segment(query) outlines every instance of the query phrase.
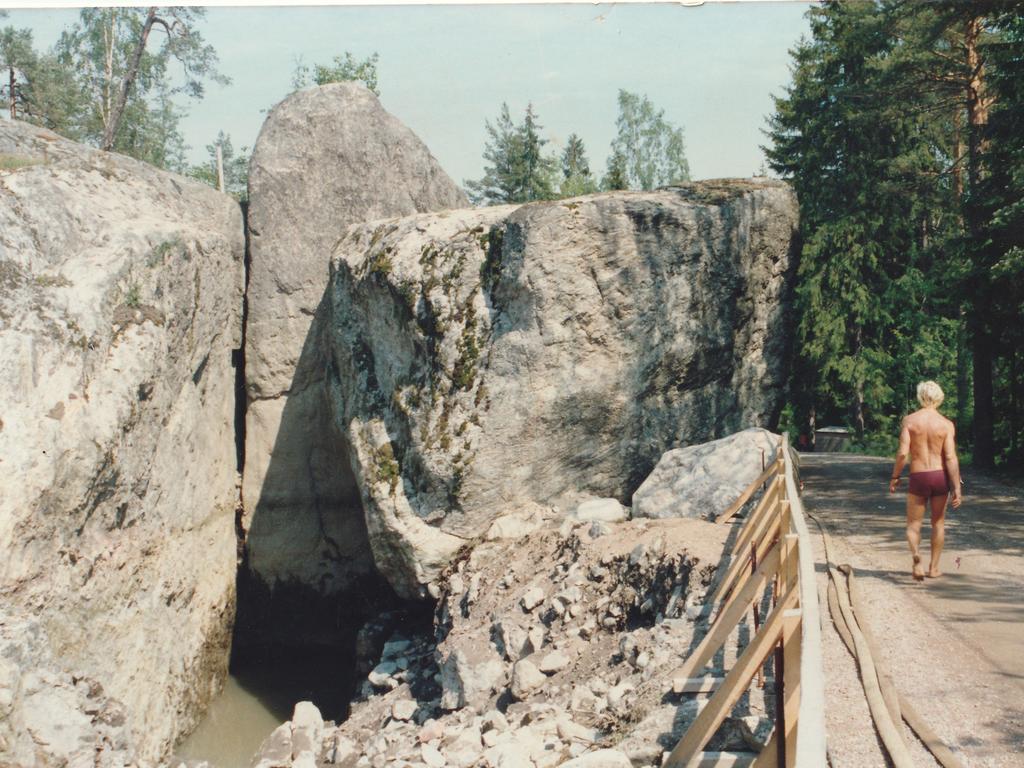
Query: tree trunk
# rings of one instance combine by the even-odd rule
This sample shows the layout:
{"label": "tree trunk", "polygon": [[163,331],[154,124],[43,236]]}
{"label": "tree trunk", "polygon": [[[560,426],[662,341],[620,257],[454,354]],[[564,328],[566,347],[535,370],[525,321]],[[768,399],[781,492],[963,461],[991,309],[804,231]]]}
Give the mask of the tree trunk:
{"label": "tree trunk", "polygon": [[983,210],[978,198],[980,182],[984,173],[984,162],[988,144],[985,134],[992,97],[987,93],[984,66],[978,47],[981,25],[979,16],[973,14],[966,20],[964,43],[969,74],[966,90],[968,145],[968,198],[964,216],[971,250],[973,283],[970,287],[973,372],[974,420],[974,461],[977,466],[987,468],[994,467],[993,341],[986,317],[989,308],[986,288],[988,274],[980,258],[984,233]]}
{"label": "tree trunk", "polygon": [[15,120],[17,116],[16,99],[16,76],[13,64],[9,65],[9,112],[11,120]]}
{"label": "tree trunk", "polygon": [[967,321],[962,306],[959,313],[959,325],[957,329],[956,380],[957,403],[956,414],[956,427],[959,432],[966,436],[969,425],[969,406],[971,398],[971,384],[970,353],[968,349],[969,337],[967,330]]}
{"label": "tree trunk", "polygon": [[[855,376],[852,410],[853,421],[858,437],[863,437],[865,430],[864,403],[864,383],[863,378],[858,371]],[[863,329],[859,324],[855,330],[854,355],[859,368],[863,347]]]}
{"label": "tree trunk", "polygon": [[993,429],[994,425],[993,392],[993,349],[991,336],[987,329],[978,326],[974,333],[972,354],[973,360],[974,430],[974,445],[973,449],[974,465],[983,468],[990,469],[994,467],[994,442]]}
{"label": "tree trunk", "polygon": [[1018,374],[1017,369],[1017,347],[1015,343],[1010,349],[1008,381],[1008,387],[1010,399],[1010,449],[1009,454],[1016,462],[1018,458],[1019,406],[1017,387]]}
{"label": "tree trunk", "polygon": [[113,148],[118,130],[130,92],[138,73],[148,37],[156,20],[157,7],[150,7],[139,37],[125,73],[121,88],[106,125],[102,145],[102,150],[109,151]]}

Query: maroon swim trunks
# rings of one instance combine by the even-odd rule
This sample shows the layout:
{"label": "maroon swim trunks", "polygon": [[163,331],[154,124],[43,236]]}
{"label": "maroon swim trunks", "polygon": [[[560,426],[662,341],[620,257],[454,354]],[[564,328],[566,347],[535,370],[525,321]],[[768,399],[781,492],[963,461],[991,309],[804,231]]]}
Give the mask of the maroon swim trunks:
{"label": "maroon swim trunks", "polygon": [[908,493],[928,499],[934,496],[946,496],[950,492],[945,470],[940,469],[928,471],[910,473]]}

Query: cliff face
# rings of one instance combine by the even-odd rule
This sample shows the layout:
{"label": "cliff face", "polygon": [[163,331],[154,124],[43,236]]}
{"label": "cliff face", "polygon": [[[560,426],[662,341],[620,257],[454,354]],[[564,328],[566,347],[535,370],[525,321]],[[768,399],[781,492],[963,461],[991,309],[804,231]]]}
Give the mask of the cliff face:
{"label": "cliff face", "polygon": [[251,162],[249,226],[251,259],[246,340],[246,384],[249,401],[246,422],[246,460],[243,484],[248,567],[259,582],[268,587],[297,584],[325,594],[337,593],[372,568],[358,492],[349,469],[346,442],[332,427],[324,399],[321,302],[326,287],[331,251],[349,225],[373,219],[465,206],[467,200],[412,131],[384,110],[373,94],[356,83],[339,83],[294,93],[272,110],[259,136]]}
{"label": "cliff face", "polygon": [[[0,595],[6,608],[0,640],[26,663],[0,677],[11,712],[0,727],[18,730],[0,739],[0,761],[21,765],[63,764],[49,735],[16,724],[38,722],[30,694],[38,676],[31,659],[46,659],[48,674],[90,679],[123,707],[123,725],[142,758],[157,757],[191,724],[224,679],[234,604],[237,485],[232,352],[240,347],[244,237],[238,204],[208,188],[120,156],[91,150],[32,126],[4,121],[0,126],[0,150],[12,170],[0,171],[0,406]],[[45,651],[17,652],[25,615],[32,616],[33,637],[45,637]],[[81,733],[67,749],[98,749],[100,736],[77,720]]]}
{"label": "cliff face", "polygon": [[781,407],[792,240],[797,226],[797,200],[781,183],[753,180],[708,182],[648,193],[612,193],[556,202],[416,216],[352,227],[337,247],[330,272],[327,378],[335,423],[349,442],[351,464],[363,501],[373,555],[378,568],[402,595],[419,595],[460,548],[483,534],[497,516],[528,503],[568,505],[585,496],[614,497],[626,503],[666,449],[716,438],[742,427],[773,424]]}

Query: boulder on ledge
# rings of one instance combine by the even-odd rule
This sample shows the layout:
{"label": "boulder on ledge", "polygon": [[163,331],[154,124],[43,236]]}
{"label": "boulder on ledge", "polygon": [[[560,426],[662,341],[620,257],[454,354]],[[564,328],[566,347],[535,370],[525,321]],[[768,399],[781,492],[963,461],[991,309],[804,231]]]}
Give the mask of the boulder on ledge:
{"label": "boulder on ledge", "polygon": [[572,509],[586,497],[629,499],[668,448],[712,440],[747,425],[773,425],[782,403],[797,203],[788,185],[768,180],[706,182],[651,192],[617,192],[559,201],[422,215],[352,227],[339,243],[332,261],[326,334],[328,398],[338,430],[346,436],[376,565],[401,595],[421,595],[460,548],[484,535],[494,520],[529,502]]}

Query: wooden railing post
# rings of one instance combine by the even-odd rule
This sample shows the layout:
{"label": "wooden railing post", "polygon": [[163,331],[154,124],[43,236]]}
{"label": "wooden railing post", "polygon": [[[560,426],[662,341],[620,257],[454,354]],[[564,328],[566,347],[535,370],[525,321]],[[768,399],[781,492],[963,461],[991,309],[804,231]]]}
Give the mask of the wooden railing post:
{"label": "wooden railing post", "polygon": [[[762,768],[815,768],[824,762],[824,723],[820,713],[823,697],[820,667],[820,647],[815,650],[810,674],[812,699],[807,703],[806,726],[798,721],[804,708],[805,632],[820,646],[820,632],[805,624],[805,616],[813,623],[818,621],[817,591],[806,528],[790,461],[788,441],[783,435],[774,461],[767,468],[762,458],[762,473],[717,521],[726,522],[764,485],[761,498],[739,528],[728,564],[707,604],[714,611],[704,638],[674,674],[673,689],[678,693],[712,693],[711,699],[665,761],[666,766],[718,764],[722,756],[700,751],[756,676],[760,681],[763,666],[772,655],[775,660],[776,728],[767,745],[750,764]],[[694,677],[723,647],[749,608],[753,609],[753,635],[726,678]],[[772,608],[763,620],[758,609],[767,588],[771,590]]]}

